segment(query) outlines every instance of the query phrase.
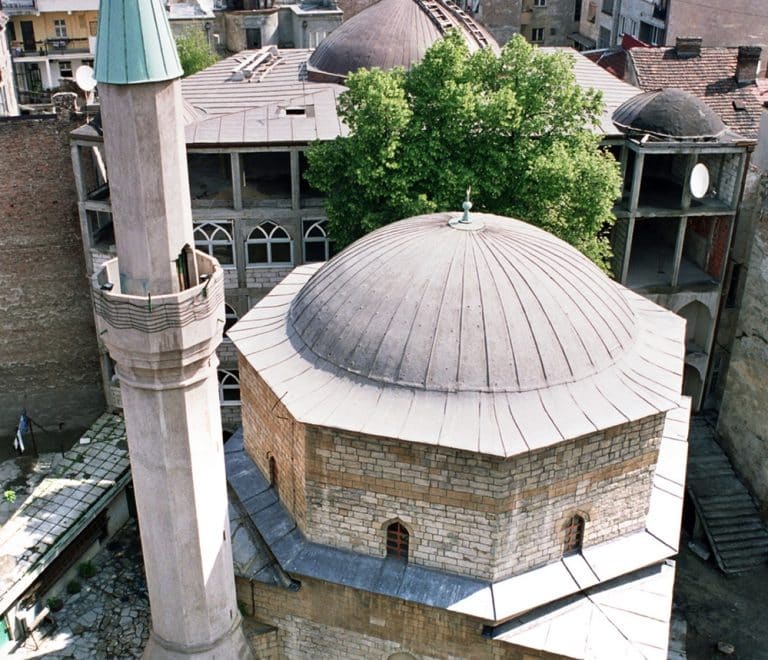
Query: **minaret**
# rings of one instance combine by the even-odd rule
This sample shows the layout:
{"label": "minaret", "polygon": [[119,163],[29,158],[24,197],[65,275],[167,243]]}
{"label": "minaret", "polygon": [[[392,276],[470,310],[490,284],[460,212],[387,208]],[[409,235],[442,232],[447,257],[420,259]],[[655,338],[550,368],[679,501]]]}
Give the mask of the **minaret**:
{"label": "minaret", "polygon": [[94,281],[94,302],[100,336],[118,366],[151,610],[152,632],[144,655],[148,658],[252,658],[243,634],[235,594],[216,368],[215,349],[221,340],[224,316],[223,273],[217,261],[194,249],[182,115],[181,70],[169,24],[159,0],[101,0],[96,64],[118,258],[107,262]]}

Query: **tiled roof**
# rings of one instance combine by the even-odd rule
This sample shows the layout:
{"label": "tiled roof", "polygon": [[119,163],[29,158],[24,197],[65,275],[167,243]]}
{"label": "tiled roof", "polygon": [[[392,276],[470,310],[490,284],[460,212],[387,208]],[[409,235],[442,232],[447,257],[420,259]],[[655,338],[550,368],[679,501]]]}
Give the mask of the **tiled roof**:
{"label": "tiled roof", "polygon": [[632,48],[627,55],[635,72],[637,85],[645,91],[673,88],[682,89],[704,100],[730,128],[748,138],[756,139],[763,105],[757,96],[757,86],[753,84],[740,87],[735,79],[738,53],[738,48],[702,48],[700,56],[687,58],[679,58],[675,48]]}

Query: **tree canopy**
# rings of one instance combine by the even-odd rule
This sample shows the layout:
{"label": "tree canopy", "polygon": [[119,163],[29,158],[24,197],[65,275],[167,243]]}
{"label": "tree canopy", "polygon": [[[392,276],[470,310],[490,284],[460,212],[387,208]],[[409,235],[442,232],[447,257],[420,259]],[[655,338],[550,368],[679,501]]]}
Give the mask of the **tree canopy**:
{"label": "tree canopy", "polygon": [[200,29],[192,28],[187,28],[180,36],[176,37],[176,45],[182,69],[184,73],[184,77],[194,74],[210,66],[218,61],[219,57],[213,49],[208,41],[207,36]]}
{"label": "tree canopy", "polygon": [[326,205],[330,232],[340,248],[388,222],[423,213],[460,209],[467,187],[472,189],[473,209],[519,218],[541,227],[566,240],[604,268],[611,251],[605,230],[614,220],[611,209],[620,191],[620,177],[615,159],[599,148],[599,136],[594,130],[603,107],[600,92],[583,89],[576,83],[571,56],[565,53],[547,54],[529,45],[521,36],[507,43],[498,57],[487,48],[470,54],[462,37],[454,31],[431,47],[421,62],[408,71],[361,70],[348,77],[347,90],[339,98],[339,113],[350,133],[333,141],[313,144],[308,151],[307,181],[327,195]]}

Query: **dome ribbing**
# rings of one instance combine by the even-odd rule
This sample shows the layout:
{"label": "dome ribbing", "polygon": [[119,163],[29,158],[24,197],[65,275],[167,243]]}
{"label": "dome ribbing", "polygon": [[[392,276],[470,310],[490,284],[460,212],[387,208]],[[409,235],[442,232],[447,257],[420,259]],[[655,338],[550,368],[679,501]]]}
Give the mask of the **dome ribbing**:
{"label": "dome ribbing", "polygon": [[619,287],[573,247],[545,232],[521,221],[484,214],[472,214],[485,225],[479,231],[458,231],[447,224],[456,214],[441,213],[402,220],[369,234],[323,266],[302,289],[291,305],[289,321],[299,340],[318,357],[338,368],[376,382],[433,391],[522,392],[577,381],[606,369],[631,346],[636,334],[636,316]]}

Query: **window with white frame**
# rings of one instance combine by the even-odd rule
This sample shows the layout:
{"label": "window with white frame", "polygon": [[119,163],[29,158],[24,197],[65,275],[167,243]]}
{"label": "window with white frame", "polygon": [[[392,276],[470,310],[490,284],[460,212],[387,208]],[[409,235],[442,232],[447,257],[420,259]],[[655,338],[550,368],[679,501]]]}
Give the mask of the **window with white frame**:
{"label": "window with white frame", "polygon": [[531,28],[531,37],[530,41],[533,43],[539,43],[543,42],[544,28],[541,27],[537,28]]}
{"label": "window with white frame", "polygon": [[232,222],[205,222],[195,226],[194,231],[195,247],[204,252],[217,259],[223,267],[234,267],[235,263],[234,254],[234,244],[232,234]]}
{"label": "window with white frame", "polygon": [[66,23],[65,19],[53,19],[54,29],[54,34],[56,38],[67,38],[67,30]]}
{"label": "window with white frame", "polygon": [[73,76],[72,67],[72,63],[68,61],[60,61],[59,64],[59,78],[72,78]]}
{"label": "window with white frame", "polygon": [[246,242],[247,263],[251,266],[293,264],[293,242],[284,228],[271,222],[264,222],[253,229]]}
{"label": "window with white frame", "polygon": [[225,304],[225,317],[224,334],[239,320],[236,312],[234,308],[228,304]]}
{"label": "window with white frame", "polygon": [[330,248],[326,231],[327,221],[323,219],[319,220],[303,220],[304,260],[306,263],[319,262],[328,260]]}
{"label": "window with white frame", "polygon": [[621,28],[620,32],[623,34],[627,34],[633,36],[637,36],[637,21],[627,16],[622,16],[621,21]]}
{"label": "window with white frame", "polygon": [[546,0],[533,0],[533,6],[536,7],[545,7],[546,5]]}
{"label": "window with white frame", "polygon": [[240,405],[240,393],[239,372],[235,370],[219,370],[218,373],[220,405],[224,405],[235,406]]}

